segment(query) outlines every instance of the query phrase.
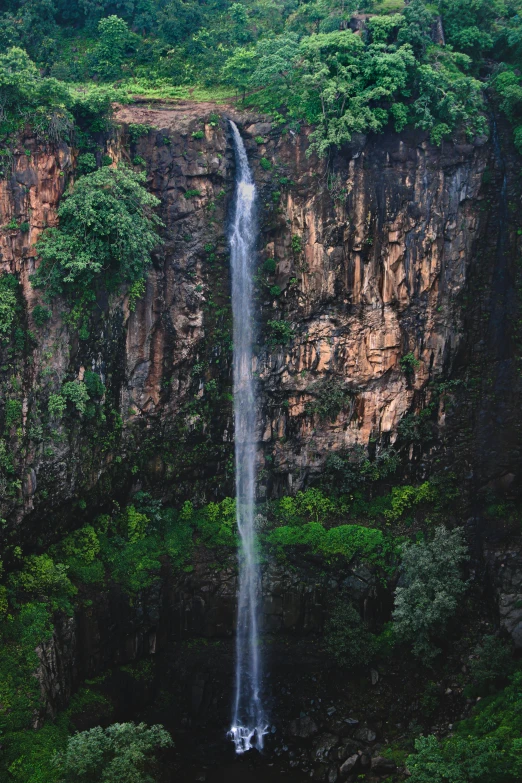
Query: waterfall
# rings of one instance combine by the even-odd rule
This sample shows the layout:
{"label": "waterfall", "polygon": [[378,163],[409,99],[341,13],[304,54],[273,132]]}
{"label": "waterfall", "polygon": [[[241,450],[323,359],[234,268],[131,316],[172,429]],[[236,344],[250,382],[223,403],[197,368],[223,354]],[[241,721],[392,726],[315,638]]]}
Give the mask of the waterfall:
{"label": "waterfall", "polygon": [[231,256],[233,329],[233,371],[236,489],[236,520],[240,539],[239,560],[239,586],[236,633],[236,672],[235,695],[232,725],[229,733],[235,744],[236,753],[242,753],[255,747],[261,749],[266,728],[260,694],[260,672],[261,668],[258,629],[258,598],[260,574],[257,558],[254,523],[256,432],[255,384],[252,371],[252,348],[254,336],[253,295],[253,264],[256,229],[255,213],[256,191],[243,142],[235,124],[231,120],[236,164],[236,184],[234,214],[229,233]]}

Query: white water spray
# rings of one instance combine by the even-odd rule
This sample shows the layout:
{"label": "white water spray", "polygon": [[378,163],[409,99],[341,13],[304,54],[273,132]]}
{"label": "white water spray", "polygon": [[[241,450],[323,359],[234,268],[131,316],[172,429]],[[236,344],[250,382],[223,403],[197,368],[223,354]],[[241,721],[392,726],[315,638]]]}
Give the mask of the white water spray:
{"label": "white water spray", "polygon": [[229,236],[231,252],[233,331],[233,366],[237,524],[240,537],[239,568],[239,588],[236,633],[236,673],[235,696],[232,725],[229,733],[235,745],[236,753],[242,753],[253,748],[261,749],[267,729],[260,696],[260,656],[258,632],[258,600],[260,573],[257,560],[254,521],[256,434],[255,386],[252,370],[252,349],[254,334],[253,301],[253,261],[256,232],[255,211],[256,191],[243,142],[235,124],[231,120],[236,164],[236,187],[234,213]]}

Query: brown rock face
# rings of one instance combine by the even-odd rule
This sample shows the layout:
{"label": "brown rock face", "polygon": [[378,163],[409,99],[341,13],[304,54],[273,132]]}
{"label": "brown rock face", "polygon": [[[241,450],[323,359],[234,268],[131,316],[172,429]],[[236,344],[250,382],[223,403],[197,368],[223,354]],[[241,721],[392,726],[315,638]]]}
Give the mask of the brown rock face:
{"label": "brown rock face", "polygon": [[[489,147],[453,146],[442,152],[421,141],[393,136],[360,141],[335,159],[330,173],[324,164],[305,156],[306,142],[304,135],[293,142],[279,141],[273,154],[287,169],[295,185],[281,196],[282,208],[265,232],[265,252],[277,261],[276,281],[284,291],[279,308],[295,329],[295,338],[282,349],[261,352],[258,366],[265,400],[279,396],[287,402],[273,419],[265,408],[262,439],[269,445],[276,470],[286,476],[289,488],[299,486],[323,464],[326,454],[367,446],[371,442],[394,445],[401,420],[420,403],[430,403],[428,384],[450,372],[462,343],[463,311],[456,304],[467,283],[479,235],[482,179],[490,154]],[[348,393],[349,401],[339,413],[326,417],[306,414],[327,379],[338,383]],[[412,365],[401,366],[402,357],[412,356]]]}
{"label": "brown rock face", "polygon": [[[306,157],[307,131],[283,133],[262,118],[230,112],[243,129],[259,190],[260,262],[275,259],[259,272],[259,344],[255,359],[260,391],[259,425],[261,493],[275,494],[302,487],[322,469],[329,454],[378,453],[392,445],[411,461],[409,469],[422,475],[435,455],[455,459],[479,483],[517,475],[519,458],[515,450],[519,387],[510,347],[497,362],[498,347],[509,343],[509,308],[504,297],[513,284],[514,230],[504,216],[504,163],[493,144],[447,144],[437,150],[418,135],[357,138],[326,162]],[[91,509],[139,487],[154,486],[165,496],[210,498],[231,492],[233,440],[230,393],[231,333],[226,226],[234,180],[234,163],[224,108],[186,103],[169,110],[125,108],[116,113],[121,127],[104,142],[114,160],[145,159],[150,189],[160,197],[164,239],[148,276],[145,294],[132,312],[125,289],[110,296],[101,291],[84,340],[66,316],[69,305],[55,300],[50,321],[37,328],[30,313],[41,297],[28,282],[35,263],[34,241],[45,226],[55,223],[57,203],[73,177],[71,149],[42,150],[31,137],[24,140],[15,159],[12,177],[0,186],[0,225],[28,220],[29,232],[5,229],[0,233],[1,269],[18,275],[25,309],[20,323],[35,336],[0,369],[5,399],[19,400],[23,420],[6,431],[6,445],[14,456],[14,472],[4,480],[3,514],[17,523],[28,517],[39,521],[27,530],[55,530],[77,500],[88,498]],[[104,416],[89,419],[70,409],[60,422],[47,415],[47,400],[67,380],[82,379],[87,368],[99,373],[105,385]],[[478,378],[479,394],[461,400],[470,412],[459,414],[467,427],[471,416],[483,417],[472,442],[455,444],[455,414],[448,415],[448,391],[433,396],[437,383],[469,373],[470,366]],[[401,435],[401,421],[429,405],[436,436],[426,447]],[[488,388],[510,388],[498,426],[490,425]],[[126,130],[130,122],[150,125],[150,132],[132,143]]]}

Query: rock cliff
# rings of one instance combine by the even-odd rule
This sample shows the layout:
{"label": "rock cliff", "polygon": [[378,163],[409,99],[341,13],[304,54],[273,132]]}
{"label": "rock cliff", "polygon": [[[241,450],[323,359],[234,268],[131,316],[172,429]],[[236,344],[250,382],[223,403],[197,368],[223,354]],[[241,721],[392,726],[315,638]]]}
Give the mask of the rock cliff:
{"label": "rock cliff", "polygon": [[[87,336],[79,334],[62,301],[53,302],[51,320],[37,327],[30,313],[41,297],[28,282],[35,265],[34,242],[44,227],[55,223],[57,203],[74,178],[74,150],[45,148],[30,137],[21,140],[9,179],[1,182],[1,266],[19,277],[24,308],[21,318],[32,337],[2,366],[4,397],[20,401],[23,419],[6,429],[16,468],[4,489],[5,516],[17,523],[30,518],[43,530],[51,512],[60,520],[84,496],[101,505],[107,496],[152,483],[165,496],[219,495],[230,491],[232,444],[230,389],[231,336],[225,227],[235,172],[226,119],[227,111],[242,125],[260,192],[259,346],[256,359],[260,390],[260,493],[276,494],[304,486],[323,468],[328,455],[380,454],[391,446],[402,456],[404,475],[424,476],[437,460],[456,469],[463,488],[475,490],[490,484],[513,490],[520,467],[518,406],[520,386],[513,347],[516,336],[516,232],[511,213],[518,183],[509,179],[499,140],[432,146],[419,134],[358,138],[324,162],[307,156],[307,129],[283,133],[259,117],[189,102],[168,108],[125,107],[116,111],[117,128],[99,140],[114,161],[145,161],[150,189],[160,197],[165,242],[157,252],[144,295],[132,310],[127,296],[100,293]],[[66,380],[83,377],[86,368],[99,372],[106,387],[105,407],[111,411],[102,427],[76,416],[57,424],[46,417],[47,397]],[[429,438],[414,436],[420,422],[429,427]],[[140,135],[129,135],[129,126],[141,128]],[[9,228],[23,221],[29,230]]]}

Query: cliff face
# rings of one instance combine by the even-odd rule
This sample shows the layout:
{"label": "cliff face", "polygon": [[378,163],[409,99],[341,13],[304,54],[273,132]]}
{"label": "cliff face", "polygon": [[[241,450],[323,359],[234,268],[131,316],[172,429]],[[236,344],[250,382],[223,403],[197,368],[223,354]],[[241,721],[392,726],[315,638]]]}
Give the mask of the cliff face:
{"label": "cliff face", "polygon": [[[513,354],[516,237],[509,205],[517,184],[506,179],[506,164],[497,141],[433,147],[418,135],[360,138],[325,162],[306,157],[306,131],[284,134],[258,117],[230,112],[243,128],[260,193],[260,263],[259,286],[260,336],[256,359],[260,393],[260,492],[275,494],[300,487],[320,470],[329,454],[353,455],[355,446],[376,456],[392,444],[404,458],[405,471],[423,477],[437,459],[459,467],[459,476],[477,488],[490,482],[511,488],[521,460],[517,451],[519,379]],[[52,318],[40,327],[33,322],[31,311],[42,296],[28,282],[36,260],[33,244],[43,227],[55,223],[57,203],[73,177],[71,149],[40,149],[33,138],[25,138],[13,162],[13,177],[1,183],[1,266],[19,277],[24,308],[19,322],[34,334],[21,349],[14,348],[2,367],[4,396],[21,404],[22,420],[6,426],[7,445],[15,456],[15,471],[4,480],[4,515],[17,522],[31,517],[42,532],[54,511],[54,528],[79,498],[102,504],[108,496],[153,483],[166,495],[210,497],[231,490],[232,429],[230,394],[231,328],[225,227],[234,180],[234,163],[224,115],[213,105],[188,104],[166,109],[121,108],[116,114],[120,126],[110,138],[99,138],[114,160],[145,159],[150,189],[160,197],[165,241],[156,255],[144,295],[132,312],[127,296],[99,294],[86,339],[81,339],[62,302],[52,303]],[[104,423],[88,421],[71,412],[61,423],[48,419],[46,398],[66,380],[82,379],[86,368],[99,372],[106,387]],[[428,407],[430,436],[422,445],[410,432],[420,421],[410,415]],[[127,124],[149,125],[152,130],[131,142]],[[30,224],[28,232],[7,228],[12,217]]]}
{"label": "cliff face", "polygon": [[[241,127],[259,190],[258,342],[255,361],[259,387],[259,495],[274,496],[301,488],[321,474],[333,453],[344,464],[398,454],[400,464],[393,482],[452,475],[460,493],[468,498],[472,570],[492,601],[500,626],[522,646],[522,571],[517,541],[501,541],[506,523],[492,511],[484,523],[481,510],[488,498],[517,496],[520,470],[520,381],[516,347],[519,334],[517,301],[519,236],[516,208],[520,184],[502,138],[432,148],[420,134],[359,138],[324,162],[307,156],[307,129],[284,134],[261,117],[226,110]],[[0,268],[20,280],[15,329],[2,346],[3,445],[0,453],[2,513],[27,550],[41,550],[65,529],[82,525],[115,500],[126,502],[132,490],[148,489],[165,499],[207,500],[233,493],[233,432],[231,398],[231,324],[226,226],[234,184],[234,162],[224,110],[211,104],[181,104],[166,109],[122,108],[115,114],[120,127],[97,142],[115,160],[146,167],[148,186],[160,199],[164,241],[155,255],[144,295],[132,310],[126,290],[110,296],[100,290],[86,329],[80,330],[65,302],[46,303],[28,280],[35,267],[34,243],[44,227],[55,223],[58,203],[74,177],[74,149],[41,148],[31,136],[21,140],[10,179],[0,182]],[[161,652],[156,684],[167,682],[179,731],[199,722],[220,734],[228,718],[236,586],[233,556],[217,570],[213,552],[200,550],[190,572],[172,574],[165,563],[159,582],[130,602],[117,588],[82,593],[75,618],[56,618],[53,638],[39,648],[39,676],[47,714],[54,715],[84,678]],[[269,691],[296,742],[323,731],[311,749],[295,751],[326,779],[330,760],[342,761],[350,751],[386,737],[386,721],[416,719],[416,687],[396,671],[357,702],[349,683],[338,698],[339,685],[322,672],[322,629],[333,597],[342,586],[367,618],[388,618],[392,597],[371,572],[356,562],[330,571],[310,559],[284,565],[267,562],[263,570],[262,630],[271,635]],[[47,400],[66,380],[83,379],[88,368],[100,374],[106,390],[93,416],[80,415],[71,408],[61,420],[48,415]],[[341,710],[352,710],[375,717],[371,726],[341,721]],[[465,708],[462,692],[455,691],[445,712],[459,716]],[[288,722],[302,710],[314,712],[313,726]],[[336,709],[309,706],[327,690]],[[34,306],[44,303],[50,319],[34,322]],[[133,691],[131,680],[116,687]]]}

